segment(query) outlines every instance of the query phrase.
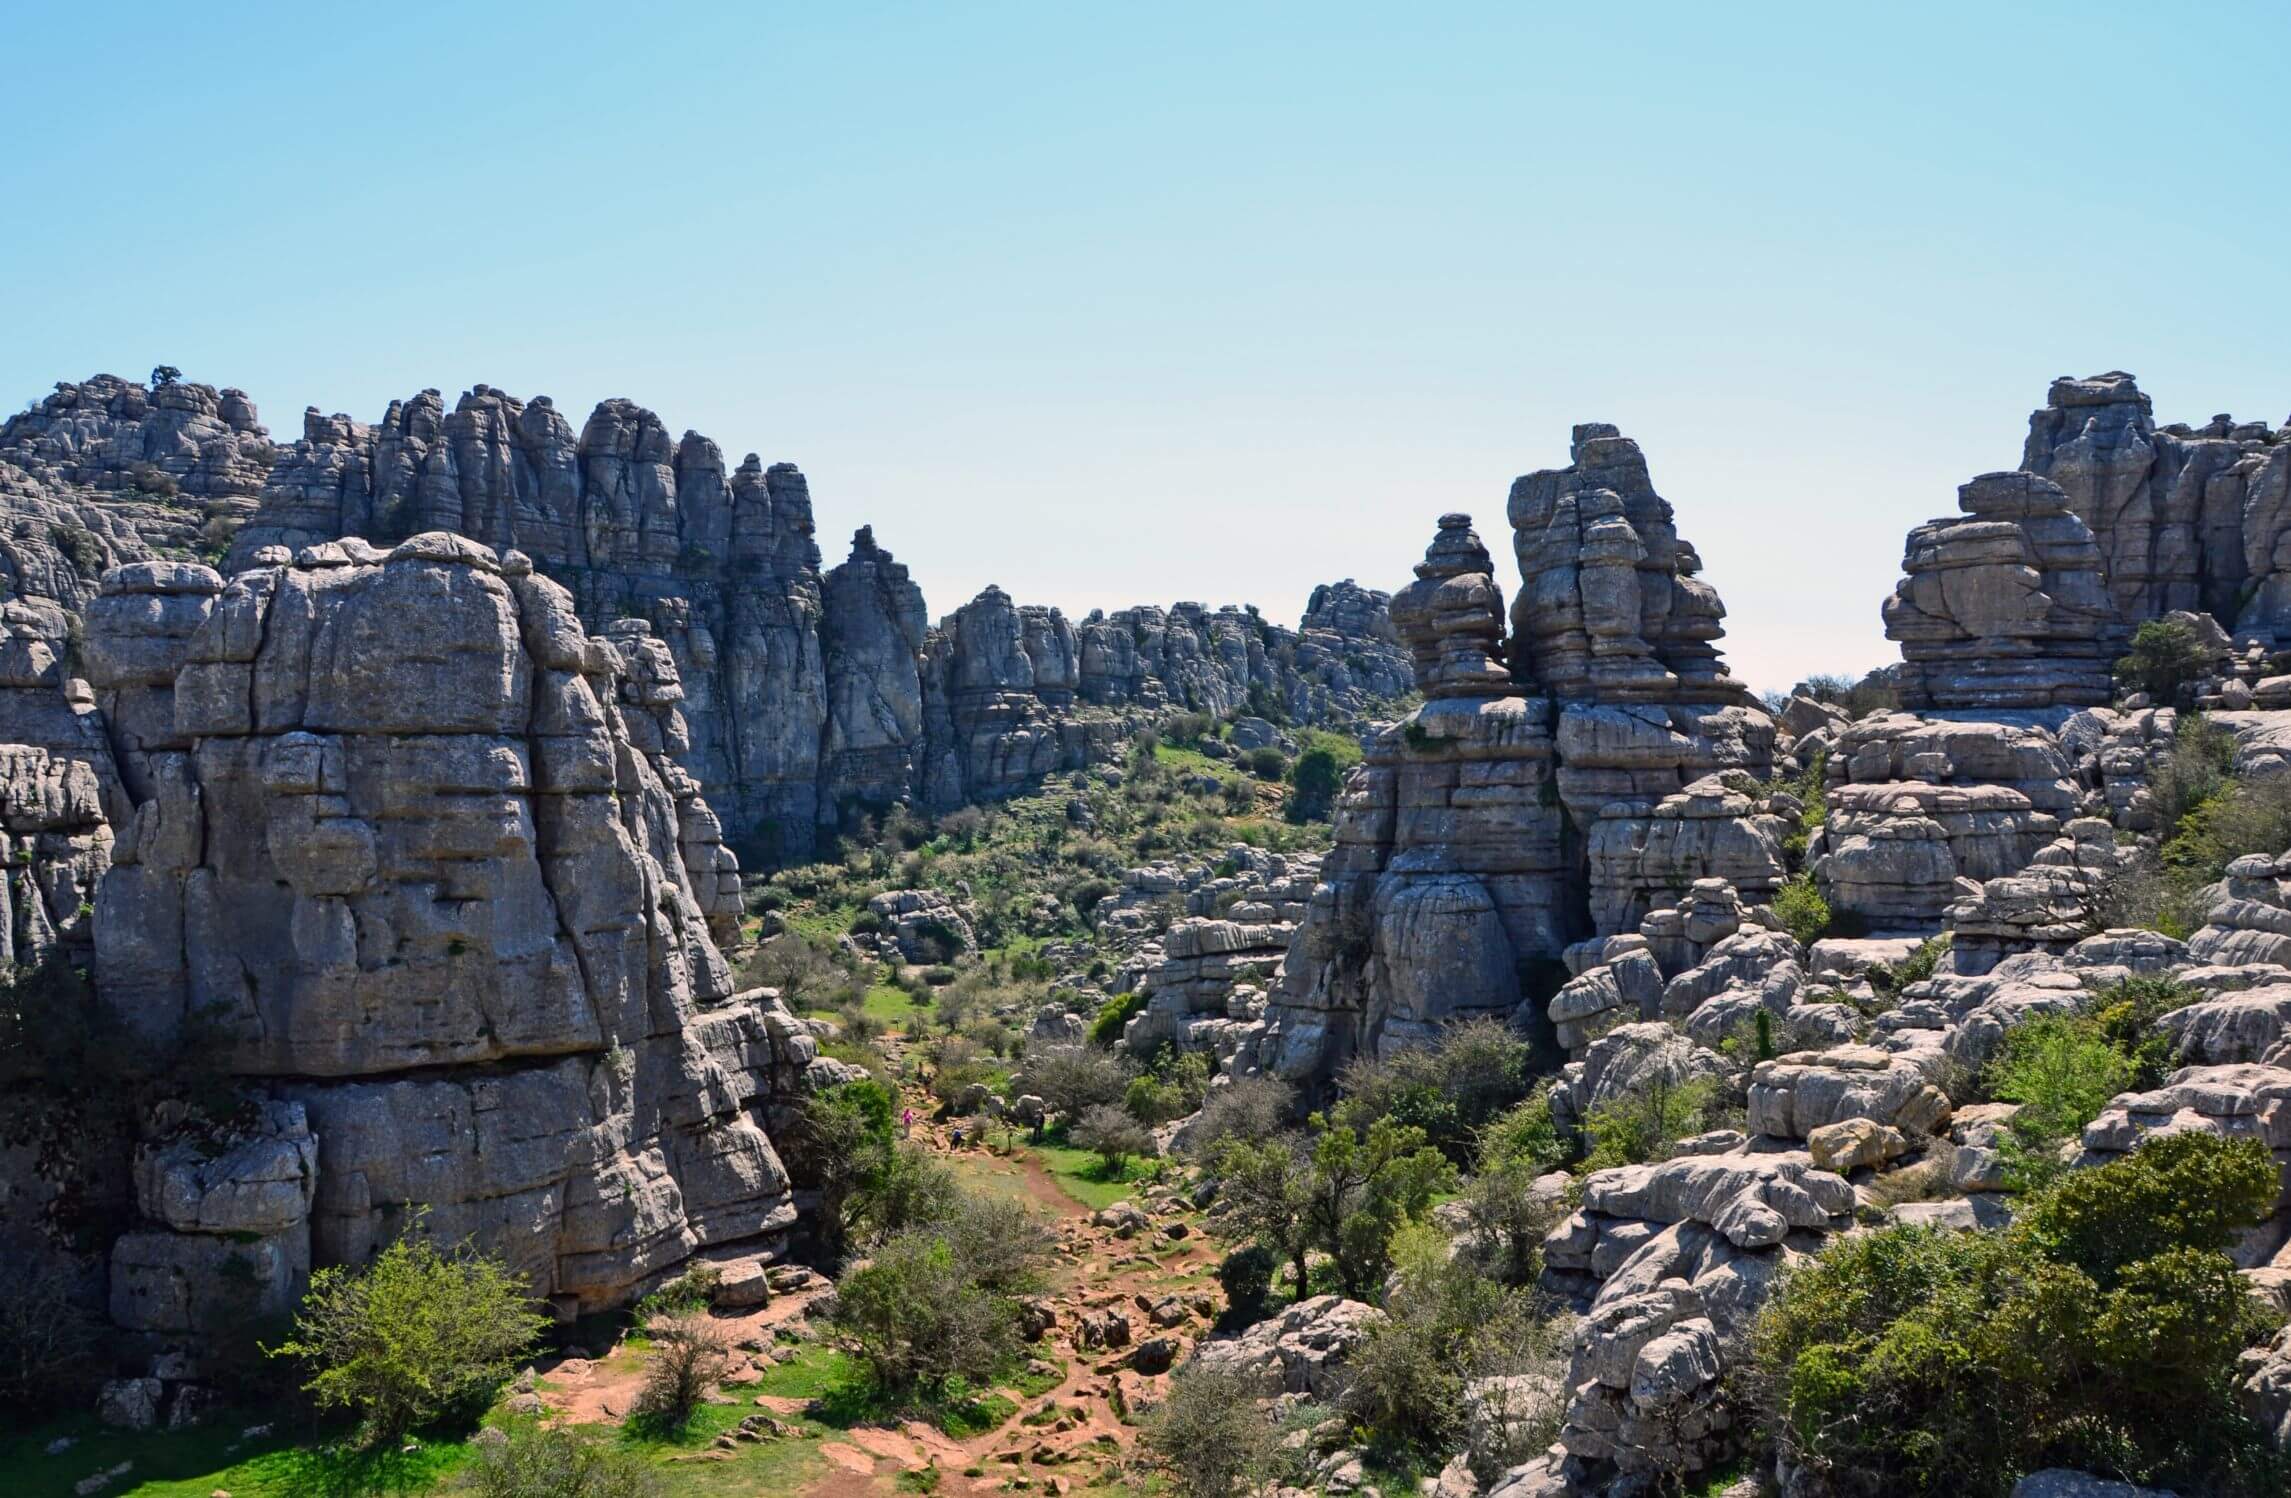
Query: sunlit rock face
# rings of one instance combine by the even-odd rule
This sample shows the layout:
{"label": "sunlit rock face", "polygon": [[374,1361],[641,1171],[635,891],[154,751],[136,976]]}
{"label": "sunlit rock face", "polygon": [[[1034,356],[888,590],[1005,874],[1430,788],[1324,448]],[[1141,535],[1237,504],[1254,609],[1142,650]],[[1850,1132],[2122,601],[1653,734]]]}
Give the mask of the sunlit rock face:
{"label": "sunlit rock face", "polygon": [[[814,1043],[768,993],[736,997],[709,921],[736,907],[737,875],[703,799],[672,757],[684,734],[672,653],[634,619],[605,639],[583,630],[571,595],[522,557],[430,531],[384,551],[359,541],[258,549],[232,581],[180,563],[119,569],[90,610],[87,654],[97,696],[116,726],[129,810],[95,899],[96,973],[101,991],[131,1024],[162,1034],[196,1019],[227,1037],[230,1067],[260,1093],[298,1110],[279,1138],[314,1138],[305,1262],[358,1262],[417,1212],[445,1240],[470,1237],[576,1307],[602,1304],[708,1244],[775,1239],[795,1218],[789,1183],[765,1126],[771,1104],[798,1096]],[[200,1250],[151,1239],[157,1225],[129,1245],[138,1265]]]}

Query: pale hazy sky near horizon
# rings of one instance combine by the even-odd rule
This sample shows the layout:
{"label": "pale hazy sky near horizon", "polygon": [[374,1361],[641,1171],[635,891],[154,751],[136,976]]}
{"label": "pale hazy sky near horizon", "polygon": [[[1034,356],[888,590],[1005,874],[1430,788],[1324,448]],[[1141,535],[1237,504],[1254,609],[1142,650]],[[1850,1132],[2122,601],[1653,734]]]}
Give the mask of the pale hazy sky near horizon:
{"label": "pale hazy sky near horizon", "polygon": [[0,409],[17,410],[63,379],[178,364],[189,378],[246,388],[282,440],[306,404],[374,420],[393,396],[481,383],[554,398],[577,425],[596,399],[625,394],[724,446],[805,467],[830,565],[862,522],[914,570],[936,617],[989,583],[1074,613],[1144,601],[1252,602],[1289,623],[1319,580],[1401,585],[1444,510],[1470,511],[1514,586],[1503,500],[1515,474],[1564,463],[1571,423],[1606,419],[1637,438],[1730,609],[1729,660],[1757,688],[1894,660],[1878,619],[1911,525],[1952,510],[1958,482],[2017,462],[2027,414],[2056,374],[2132,369],[2165,420],[2282,418],[2291,405],[2286,10],[2278,5],[895,5],[187,5],[120,0],[100,6],[0,5]]}

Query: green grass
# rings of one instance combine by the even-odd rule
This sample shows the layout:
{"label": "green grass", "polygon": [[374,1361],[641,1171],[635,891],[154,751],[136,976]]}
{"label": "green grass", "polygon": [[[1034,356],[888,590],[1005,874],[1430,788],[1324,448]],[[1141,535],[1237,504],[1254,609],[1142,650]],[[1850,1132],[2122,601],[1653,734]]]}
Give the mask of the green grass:
{"label": "green grass", "polygon": [[1213,759],[1197,750],[1161,743],[1155,746],[1155,759],[1165,767],[1180,774],[1208,774],[1222,779],[1235,775],[1236,771],[1229,763]]}
{"label": "green grass", "polygon": [[1096,1153],[1057,1142],[1055,1137],[1042,1143],[1024,1145],[1036,1154],[1058,1187],[1078,1203],[1095,1210],[1132,1197],[1149,1166],[1133,1159],[1118,1178],[1108,1178]]}
{"label": "green grass", "polygon": [[[332,1498],[336,1495],[431,1492],[469,1459],[467,1440],[423,1437],[417,1451],[347,1452],[330,1446],[297,1443],[310,1434],[278,1419],[276,1435],[243,1440],[241,1430],[267,1422],[265,1416],[225,1410],[204,1425],[179,1432],[128,1433],[104,1427],[91,1416],[79,1416],[0,1437],[0,1489],[15,1498],[70,1498],[76,1482],[125,1461],[134,1463],[130,1472],[104,1489],[105,1498],[203,1498],[220,1488],[238,1498]],[[59,1436],[74,1436],[77,1443],[59,1456],[45,1456],[44,1446]]]}
{"label": "green grass", "polygon": [[[1018,1406],[1010,1397],[994,1390],[972,1390],[960,1379],[953,1380],[945,1396],[903,1408],[888,1405],[870,1384],[860,1364],[839,1350],[814,1346],[792,1361],[772,1367],[750,1391],[756,1394],[813,1400],[806,1416],[830,1427],[843,1428],[901,1417],[924,1418],[953,1439],[967,1439],[997,1429],[1016,1415]],[[1043,1385],[1015,1370],[1013,1379],[1005,1380],[1029,1395],[1057,1386],[1058,1378]]]}
{"label": "green grass", "polygon": [[786,1398],[820,1398],[860,1377],[858,1367],[848,1355],[837,1349],[812,1343],[798,1357],[766,1369],[761,1380],[749,1388],[751,1393]]}

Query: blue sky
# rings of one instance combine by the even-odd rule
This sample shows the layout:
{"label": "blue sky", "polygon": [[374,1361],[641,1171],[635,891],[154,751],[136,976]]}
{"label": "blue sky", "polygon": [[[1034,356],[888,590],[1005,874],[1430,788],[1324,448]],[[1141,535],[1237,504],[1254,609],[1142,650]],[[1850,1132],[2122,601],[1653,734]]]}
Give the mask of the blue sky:
{"label": "blue sky", "polygon": [[1877,618],[1911,525],[1952,509],[1956,483],[2016,462],[2027,415],[2054,374],[2133,369],[2167,421],[2291,410],[2291,299],[2281,294],[2291,130],[2277,6],[1960,6],[736,5],[115,4],[11,8],[0,22],[0,404],[14,409],[62,379],[176,363],[192,378],[245,387],[283,437],[307,404],[373,419],[393,395],[486,382],[581,413],[613,394],[811,476],[828,561],[869,521],[943,612],[988,583],[1075,611],[1147,600],[1252,601],[1287,620],[1319,579],[1402,584],[1442,510],[1473,512],[1515,582],[1501,508],[1513,475],[1564,462],[1571,423],[1609,419],[1639,439],[1731,610],[1730,657],[1755,686],[1892,660]]}

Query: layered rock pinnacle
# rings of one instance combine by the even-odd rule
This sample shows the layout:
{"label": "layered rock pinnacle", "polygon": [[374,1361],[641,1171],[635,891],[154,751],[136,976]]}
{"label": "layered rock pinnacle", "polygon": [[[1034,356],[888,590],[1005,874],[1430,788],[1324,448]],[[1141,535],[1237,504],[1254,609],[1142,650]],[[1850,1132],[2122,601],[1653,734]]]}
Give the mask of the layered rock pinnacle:
{"label": "layered rock pinnacle", "polygon": [[1391,616],[1426,704],[1373,736],[1337,810],[1336,839],[1260,1028],[1235,1049],[1241,1064],[1316,1085],[1352,1056],[1417,1043],[1454,1018],[1496,1014],[1550,1038],[1544,1003],[1566,975],[1561,958],[1575,942],[1631,929],[1653,907],[1675,905],[1701,881],[1722,877],[1752,895],[1771,891],[1785,874],[1781,823],[1717,777],[1731,770],[1759,780],[1771,773],[1774,725],[1724,670],[1714,647],[1724,610],[1652,487],[1639,448],[1606,425],[1576,427],[1573,465],[1520,478],[1509,502],[1523,587],[1508,617],[1493,561],[1464,514],[1444,515],[1412,582],[1392,597]]}

